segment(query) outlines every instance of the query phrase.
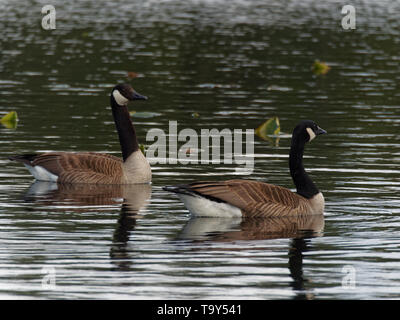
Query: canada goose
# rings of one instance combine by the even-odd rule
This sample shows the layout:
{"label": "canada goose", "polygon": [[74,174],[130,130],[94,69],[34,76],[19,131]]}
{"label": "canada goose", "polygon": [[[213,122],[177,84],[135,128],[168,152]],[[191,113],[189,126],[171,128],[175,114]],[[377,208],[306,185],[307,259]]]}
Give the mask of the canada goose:
{"label": "canada goose", "polygon": [[310,120],[300,121],[293,131],[289,159],[289,166],[291,175],[297,190],[296,194],[286,188],[261,182],[249,180],[238,180],[195,182],[187,185],[165,186],[164,190],[176,193],[191,213],[195,216],[230,217],[266,217],[317,214],[323,214],[324,206],[324,198],[322,194],[305,171],[303,165],[303,158],[304,146],[318,135],[326,133],[326,131],[318,127],[316,123]]}
{"label": "canada goose", "polygon": [[135,129],[131,121],[127,106],[128,102],[132,100],[147,100],[147,97],[141,95],[134,91],[132,87],[128,84],[119,84],[111,90],[110,100],[112,112],[119,137],[123,159],[111,155],[88,152],[71,153],[67,152],[52,152],[41,154],[28,154],[13,156],[8,159],[22,162],[36,179],[42,181],[49,181],[61,183],[109,184],[125,184],[148,183],[151,181],[151,169],[147,160],[140,150],[137,139]]}

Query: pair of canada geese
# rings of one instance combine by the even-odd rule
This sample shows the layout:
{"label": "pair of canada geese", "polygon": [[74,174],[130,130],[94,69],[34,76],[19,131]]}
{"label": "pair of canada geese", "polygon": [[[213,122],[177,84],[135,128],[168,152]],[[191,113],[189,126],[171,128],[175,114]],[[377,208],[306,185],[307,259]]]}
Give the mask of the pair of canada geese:
{"label": "pair of canada geese", "polygon": [[[303,166],[303,155],[305,144],[326,131],[318,127],[316,123],[310,120],[300,121],[293,131],[290,152],[289,163],[290,173],[296,187],[296,194],[286,188],[257,181],[239,179],[223,181],[194,182],[189,184],[165,187],[163,189],[177,194],[191,213],[196,216],[227,217],[267,217],[297,215],[323,214],[324,208],[324,197],[307,174]],[[147,97],[140,95],[128,84],[119,84],[112,89],[110,97],[111,108],[119,137],[123,159],[106,154],[86,152],[79,153],[57,152],[52,152],[41,154],[27,154],[10,157],[10,160],[22,162],[37,180],[50,181],[59,183],[112,184],[118,185],[147,183],[151,183],[151,169],[149,163],[139,148],[135,130],[130,117],[127,106],[128,102],[134,100],[146,100]]]}

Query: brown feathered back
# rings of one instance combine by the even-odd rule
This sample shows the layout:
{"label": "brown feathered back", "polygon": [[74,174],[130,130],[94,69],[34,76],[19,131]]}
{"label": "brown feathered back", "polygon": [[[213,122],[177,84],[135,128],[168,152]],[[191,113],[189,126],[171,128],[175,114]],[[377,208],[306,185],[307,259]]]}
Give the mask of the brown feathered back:
{"label": "brown feathered back", "polygon": [[181,189],[185,189],[189,192],[197,194],[215,201],[225,202],[241,209],[243,215],[249,217],[264,217],[285,216],[299,214],[308,214],[311,208],[308,200],[286,188],[261,182],[248,180],[238,180],[234,180],[207,182],[197,182],[184,186],[180,186]]}
{"label": "brown feathered back", "polygon": [[64,183],[75,183],[108,184],[117,184],[121,182],[122,172],[122,159],[110,155],[90,152],[76,153],[53,152],[51,153],[46,153],[36,156],[31,163],[32,166],[40,166],[59,177],[58,178],[57,182]]}

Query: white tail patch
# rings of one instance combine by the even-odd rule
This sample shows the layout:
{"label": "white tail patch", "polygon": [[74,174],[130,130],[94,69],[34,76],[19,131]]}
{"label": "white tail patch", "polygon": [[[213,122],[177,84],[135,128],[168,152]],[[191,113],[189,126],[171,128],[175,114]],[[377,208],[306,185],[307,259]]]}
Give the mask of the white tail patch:
{"label": "white tail patch", "polygon": [[316,135],[312,129],[308,127],[306,129],[308,133],[310,138],[309,141],[309,142],[313,140],[316,136]]}
{"label": "white tail patch", "polygon": [[182,194],[177,194],[186,207],[191,213],[193,216],[200,217],[210,217],[223,218],[242,217],[242,213],[240,209],[227,203],[220,202],[216,202],[200,196],[193,196]]}
{"label": "white tail patch", "polygon": [[55,182],[58,180],[58,176],[54,175],[44,168],[40,166],[30,166],[24,163],[24,164],[36,180],[43,181]]}
{"label": "white tail patch", "polygon": [[127,104],[129,100],[122,95],[118,90],[114,90],[112,94],[113,94],[114,99],[116,100],[117,104],[123,106]]}

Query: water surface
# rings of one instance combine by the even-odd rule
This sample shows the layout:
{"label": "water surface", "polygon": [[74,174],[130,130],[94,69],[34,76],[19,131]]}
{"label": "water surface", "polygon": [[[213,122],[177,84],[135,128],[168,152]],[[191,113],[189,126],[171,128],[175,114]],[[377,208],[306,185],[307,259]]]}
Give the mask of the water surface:
{"label": "water surface", "polygon": [[[57,30],[47,31],[40,27],[42,1],[3,1],[0,5],[1,36],[0,83],[0,114],[16,109],[20,119],[16,130],[0,127],[0,297],[4,299],[375,299],[397,299],[400,294],[400,237],[400,156],[399,25],[400,1],[353,1],[358,13],[356,30],[346,31],[340,27],[342,1],[261,1],[223,0],[153,1],[53,1],[57,11]],[[130,81],[137,91],[148,96],[148,101],[130,105],[130,110],[154,112],[150,118],[134,118],[140,140],[144,145],[147,131],[156,127],[168,132],[170,121],[177,121],[179,129],[254,129],[269,117],[279,116],[283,132],[289,133],[300,119],[312,119],[329,132],[306,147],[305,166],[327,200],[324,218],[280,220],[193,219],[175,196],[162,191],[162,185],[210,179],[250,178],[293,188],[287,164],[290,139],[284,137],[273,143],[255,138],[255,168],[250,176],[236,175],[234,165],[214,164],[183,165],[170,163],[153,165],[152,186],[111,188],[34,183],[24,166],[6,160],[12,154],[51,151],[93,151],[121,155],[108,101],[109,90],[120,81]],[[315,59],[327,62],[332,68],[326,76],[315,76],[310,69]],[[55,276],[55,287],[46,287],[49,273]],[[139,73],[137,78],[127,79],[127,72]]]}

